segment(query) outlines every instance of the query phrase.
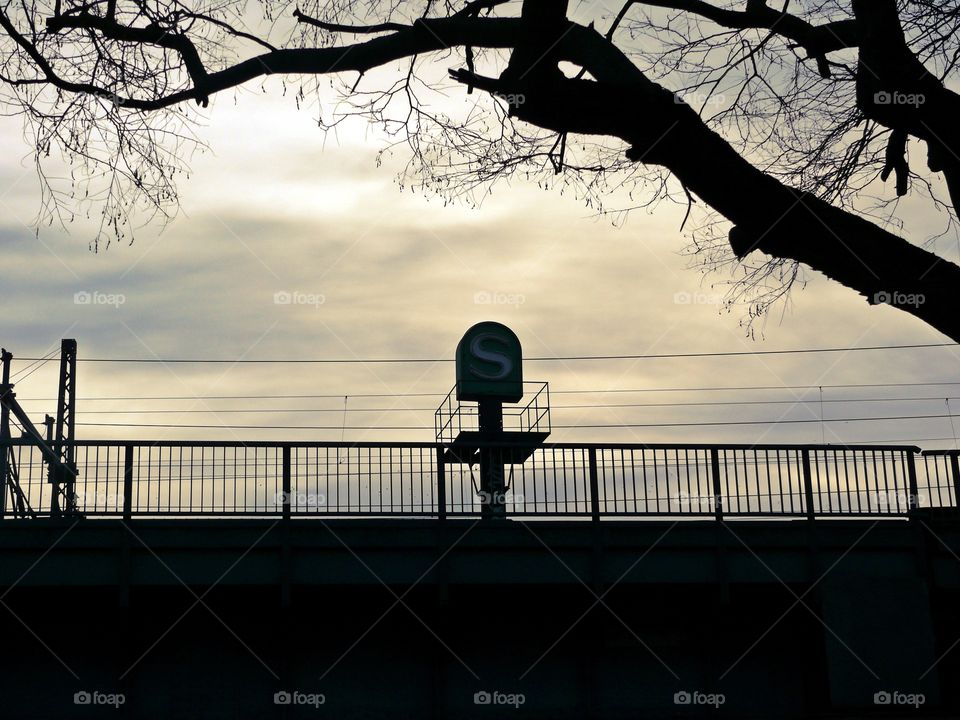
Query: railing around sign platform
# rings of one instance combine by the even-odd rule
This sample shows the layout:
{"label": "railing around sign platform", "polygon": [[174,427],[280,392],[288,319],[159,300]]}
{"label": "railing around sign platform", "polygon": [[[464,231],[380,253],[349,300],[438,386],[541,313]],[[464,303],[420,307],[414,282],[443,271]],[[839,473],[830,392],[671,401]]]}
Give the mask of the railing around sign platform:
{"label": "railing around sign platform", "polygon": [[[507,446],[491,446],[495,460],[502,454],[507,488],[503,499],[508,517],[578,517],[598,519],[654,517],[703,518],[762,517],[776,518],[899,517],[916,508],[956,508],[959,484],[958,451],[926,451],[910,446],[560,444],[540,444],[521,465],[508,462],[516,454]],[[446,444],[388,443],[123,441],[76,441],[77,507],[85,517],[263,516],[314,517],[477,517],[482,507],[478,466],[452,461]],[[50,513],[50,486],[40,449],[27,438],[1,442],[28,505],[39,516]],[[4,517],[13,516],[8,493],[4,492]]]}
{"label": "railing around sign platform", "polygon": [[[551,427],[549,386],[546,382],[524,381],[524,395],[518,403],[505,403],[502,409],[503,431],[549,435]],[[443,400],[435,413],[435,434],[439,443],[451,443],[464,432],[475,432],[479,430],[479,417],[477,404],[473,402],[460,402],[456,396],[457,387],[454,387]]]}

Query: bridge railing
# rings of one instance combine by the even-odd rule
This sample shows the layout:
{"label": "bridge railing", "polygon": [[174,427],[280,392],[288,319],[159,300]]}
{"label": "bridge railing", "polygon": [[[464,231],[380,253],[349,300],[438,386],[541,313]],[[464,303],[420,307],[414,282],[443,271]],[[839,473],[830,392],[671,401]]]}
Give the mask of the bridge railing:
{"label": "bridge railing", "polygon": [[[913,508],[956,508],[960,484],[959,451],[921,451],[913,446],[587,444],[542,444],[520,464],[514,447],[493,447],[493,454],[504,464],[507,489],[503,498],[508,516],[610,519],[637,517],[809,517],[906,516]],[[341,516],[478,517],[483,504],[478,466],[464,463],[443,444],[383,443],[143,441],[76,441],[76,491],[78,512],[89,517],[259,516],[336,517]],[[0,443],[29,507],[38,515],[49,514],[51,490],[41,452],[28,438]],[[14,515],[10,492],[4,492],[4,518]]]}
{"label": "bridge railing", "polygon": [[936,506],[957,507],[960,496],[960,449],[942,450],[923,451],[924,469],[924,475],[929,483],[927,489],[933,500],[932,504]]}

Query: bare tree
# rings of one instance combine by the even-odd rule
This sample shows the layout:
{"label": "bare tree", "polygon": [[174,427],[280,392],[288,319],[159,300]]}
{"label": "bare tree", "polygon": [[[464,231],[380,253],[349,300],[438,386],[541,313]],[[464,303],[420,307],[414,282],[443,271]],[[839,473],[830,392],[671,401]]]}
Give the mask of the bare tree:
{"label": "bare tree", "polygon": [[[176,182],[197,139],[193,103],[205,107],[212,95],[271,76],[283,76],[303,104],[319,92],[318,76],[327,75],[340,96],[337,113],[318,118],[326,129],[354,115],[381,125],[410,155],[402,182],[451,198],[475,201],[496,181],[515,176],[571,188],[601,213],[620,213],[635,205],[610,207],[608,200],[621,190],[642,206],[665,199],[693,204],[696,198],[717,214],[698,223],[690,250],[706,269],[733,268],[734,298],[747,299],[757,315],[786,294],[807,265],[859,293],[870,303],[891,303],[960,342],[960,315],[955,311],[960,267],[935,254],[937,236],[915,244],[903,238],[895,211],[897,198],[916,192],[943,220],[944,233],[954,232],[960,193],[960,97],[949,88],[960,53],[957,4],[921,0],[784,0],[778,9],[762,0],[636,0],[608,8],[599,2],[568,7],[566,0],[472,0],[463,5],[445,1],[312,0],[303,6],[265,0],[254,9],[236,0],[7,0],[0,11],[3,42],[0,69],[4,107],[24,116],[43,182],[45,218],[68,220],[79,210],[103,212],[103,238],[129,236],[136,211],[145,209],[169,218],[177,209]],[[70,186],[61,187],[44,173],[46,159],[60,155],[74,168]],[[484,99],[482,103],[451,102],[451,91]],[[926,147],[925,164],[911,157],[910,147]]]}

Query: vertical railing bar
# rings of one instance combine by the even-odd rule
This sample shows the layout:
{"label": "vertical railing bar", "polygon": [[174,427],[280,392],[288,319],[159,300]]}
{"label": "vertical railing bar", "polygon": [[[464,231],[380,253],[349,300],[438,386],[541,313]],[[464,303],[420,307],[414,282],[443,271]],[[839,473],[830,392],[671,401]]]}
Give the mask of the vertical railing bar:
{"label": "vertical railing bar", "polygon": [[[881,456],[881,466],[882,470],[885,496],[889,499],[890,493],[888,470],[889,458],[889,454],[884,451]],[[879,476],[878,481],[879,483]]]}
{"label": "vertical railing bar", "polygon": [[237,470],[237,466],[238,448],[235,447],[231,449],[232,459],[232,483],[233,489],[232,510],[237,513],[238,509],[238,505],[237,500],[238,494],[237,481],[238,483]]}
{"label": "vertical railing bar", "polygon": [[133,446],[130,442],[124,445],[124,463],[123,486],[123,516],[126,521],[132,520],[132,496],[133,474]]}
{"label": "vertical railing bar", "polygon": [[714,511],[716,520],[723,520],[723,497],[720,476],[719,449],[715,447],[709,449],[711,468]]}
{"label": "vertical railing bar", "polygon": [[[444,456],[444,446],[438,445],[436,449],[435,463],[436,463],[437,488],[436,492],[437,514],[439,520],[445,520],[447,517],[446,478]],[[391,455],[391,468],[392,466],[392,453]]]}
{"label": "vertical railing bar", "polygon": [[426,453],[427,460],[423,463],[423,457],[426,450],[422,447],[418,450],[425,469],[421,484],[421,493],[419,507],[419,513],[423,514],[432,508],[432,500],[428,507],[426,500],[428,491],[432,496],[432,482],[434,457],[432,453]]}
{"label": "vertical railing bar", "polygon": [[630,513],[629,505],[631,496],[635,496],[636,492],[636,484],[635,479],[631,478],[631,483],[632,489],[628,490],[627,483],[627,476],[628,478],[626,459],[626,453],[624,449],[620,447],[620,464],[623,495],[623,513]]}
{"label": "vertical railing bar", "polygon": [[285,521],[291,519],[291,492],[292,488],[291,477],[291,449],[290,445],[285,444],[282,449],[282,497],[283,501],[282,516]]}
{"label": "vertical railing bar", "polygon": [[[855,450],[851,452],[854,461],[852,462],[857,491],[858,509],[858,513],[862,511],[862,499],[863,493],[860,485],[861,479],[861,475],[858,460],[858,451]],[[871,514],[871,509],[868,502],[867,513]],[[864,477],[864,482],[867,484],[867,477]],[[864,475],[867,469],[864,466]],[[869,490],[868,483],[867,486],[867,493]]]}
{"label": "vertical railing bar", "polygon": [[[93,480],[94,490],[94,509],[97,510],[99,506],[100,490],[99,463],[99,445],[95,449],[94,482]],[[83,448],[83,469],[84,487],[88,486],[90,477],[89,466],[91,452],[89,448]],[[109,508],[110,486],[108,474],[104,481],[104,501],[103,503],[104,511],[116,510],[116,501],[113,508]],[[86,493],[84,493],[83,501],[84,505],[81,512],[87,512],[86,508],[87,502]],[[2,452],[7,453],[6,448]]]}
{"label": "vertical railing bar", "polygon": [[[613,500],[613,514],[617,514],[619,511],[619,503],[616,479],[616,462],[613,449],[610,452],[610,488],[612,492]],[[604,470],[606,470],[606,460],[604,460]],[[606,477],[606,472],[603,473]]]}
{"label": "vertical railing bar", "polygon": [[[550,454],[550,471],[553,477],[554,496],[552,505],[553,505],[553,512],[560,512],[560,495],[557,481],[558,471],[557,473],[556,453],[556,449],[551,449]],[[544,472],[546,473],[547,462],[545,457],[544,462]],[[547,505],[544,512],[549,512],[551,506]],[[566,507],[564,503],[564,509]]]}
{"label": "vertical railing bar", "polygon": [[598,522],[600,518],[599,476],[597,464],[597,450],[595,446],[588,448],[588,464],[591,511],[591,517],[594,522]]}
{"label": "vertical railing bar", "polygon": [[915,461],[915,455],[913,451],[902,451],[902,454],[906,456],[909,488],[908,503],[907,512],[908,514],[919,506],[919,493]]}
{"label": "vertical railing bar", "polygon": [[[740,514],[742,510],[740,501],[741,497],[741,486],[738,467],[737,456],[737,450],[735,449],[731,451],[733,458],[733,472],[735,496],[737,500],[735,511]],[[727,451],[723,451],[724,465],[724,474],[727,481],[727,492],[729,498],[730,496],[729,480],[730,474],[728,468],[728,458]],[[747,504],[747,512],[749,512],[749,494],[746,498]],[[744,453],[744,465],[746,464],[745,451]]]}
{"label": "vertical railing bar", "polygon": [[[954,498],[953,503],[955,508],[960,508],[960,454],[954,452],[949,455],[952,477]],[[939,483],[939,468],[938,470],[938,485]]]}
{"label": "vertical railing bar", "polygon": [[[937,470],[936,477],[931,477],[930,469],[929,456],[924,459],[924,475],[926,482],[926,490],[931,493],[931,507],[933,504],[932,491],[932,487],[931,483],[935,483],[937,494],[937,507],[944,507],[943,496],[943,487]],[[946,457],[944,461],[948,461]],[[948,500],[949,498],[949,490],[948,492]]]}
{"label": "vertical railing bar", "polygon": [[[675,462],[675,469],[677,497],[681,494],[681,480],[679,456],[679,448],[674,448]],[[668,483],[667,487],[668,495],[668,512],[671,504],[677,504],[674,502],[672,503],[674,496],[670,488],[669,481],[669,473],[668,476]],[[685,463],[685,468],[687,467]]]}
{"label": "vertical railing bar", "polygon": [[[388,471],[390,480],[388,484],[389,500],[389,505],[391,512],[395,510],[394,495],[394,484],[395,477],[393,448],[388,448]],[[402,455],[400,459],[402,469]],[[442,445],[440,450],[442,453]]]}
{"label": "vertical railing bar", "polygon": [[[827,461],[825,452],[817,450],[813,454],[813,458],[812,463],[816,473],[816,487],[818,507],[821,514],[823,513],[824,502],[823,501],[823,486],[821,474],[821,464],[825,465]],[[822,455],[823,463],[821,463],[821,453]]]}
{"label": "vertical railing bar", "polygon": [[[872,466],[872,472],[876,497],[879,498],[883,492],[881,489],[881,472],[877,457],[877,449],[873,449],[869,451],[865,451],[864,457],[866,462],[868,452],[870,457],[870,466]],[[883,457],[882,450],[880,456],[881,466]],[[889,505],[889,497],[887,497],[887,502]],[[899,497],[897,501],[899,504]]]}
{"label": "vertical railing bar", "polygon": [[857,482],[853,496],[850,495],[850,464],[848,458],[848,452],[845,448],[843,451],[843,461],[845,484],[847,492],[849,507],[849,513],[854,513],[852,499],[856,498],[857,504],[857,508],[856,512],[859,513],[861,507],[859,493],[859,484]]}
{"label": "vertical railing bar", "polygon": [[[330,495],[330,462],[331,448],[329,447],[324,448],[325,462],[325,470],[324,481],[327,511],[330,511],[332,507]],[[337,488],[336,498],[337,505],[339,505],[339,492]]]}
{"label": "vertical railing bar", "polygon": [[[839,450],[831,450],[834,462],[834,471],[837,490],[838,511],[841,515],[843,511],[842,501],[843,497],[840,491],[840,477],[838,460]],[[828,493],[828,504],[832,513],[832,498]]]}
{"label": "vertical railing bar", "polygon": [[[783,509],[783,471],[781,461],[780,450],[777,451],[778,487],[778,495],[780,502],[781,514]],[[768,479],[768,498],[769,510],[773,512],[772,493],[772,483]],[[787,453],[786,462],[788,478],[789,485],[790,470],[789,451],[784,451]]]}
{"label": "vertical railing bar", "polygon": [[813,499],[813,485],[809,449],[802,449],[801,454],[804,494],[806,509],[806,515],[807,519],[811,520],[815,519],[816,515]]}
{"label": "vertical railing bar", "polygon": [[[83,452],[83,469],[82,474],[84,481],[84,488],[89,484],[89,448],[82,448]],[[95,471],[94,476],[94,511],[98,510],[100,494],[100,482],[99,473]],[[108,511],[109,486],[108,483],[104,495],[104,511]],[[84,492],[82,512],[86,512],[86,507],[87,503],[86,492]],[[5,447],[2,452],[7,452]]]}

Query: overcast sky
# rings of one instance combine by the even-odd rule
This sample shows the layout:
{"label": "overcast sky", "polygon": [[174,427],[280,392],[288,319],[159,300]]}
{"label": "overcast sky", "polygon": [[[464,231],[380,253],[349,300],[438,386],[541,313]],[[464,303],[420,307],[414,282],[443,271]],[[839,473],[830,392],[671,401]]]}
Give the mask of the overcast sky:
{"label": "overcast sky", "polygon": [[[663,205],[653,214],[636,212],[621,229],[596,216],[575,199],[519,182],[498,188],[476,211],[397,189],[392,165],[375,166],[381,139],[357,126],[325,142],[311,117],[275,91],[214,99],[202,135],[212,149],[193,163],[193,176],[182,183],[183,215],[164,229],[143,228],[132,245],[114,243],[106,252],[91,253],[88,228],[43,228],[38,239],[30,222],[40,203],[38,183],[17,120],[0,123],[0,237],[3,253],[1,344],[22,358],[45,355],[65,336],[78,339],[80,357],[192,358],[450,358],[462,332],[478,320],[499,320],[517,331],[527,356],[674,353],[943,342],[943,336],[908,315],[887,307],[872,308],[854,293],[813,273],[806,289],[795,291],[783,317],[771,317],[750,340],[740,323],[746,307],[723,313],[716,303],[719,293],[679,253],[688,241],[680,229],[684,209]],[[956,382],[959,354],[953,348],[863,353],[591,362],[529,362],[524,375],[551,382],[555,426],[554,441],[795,442],[938,439],[921,443],[929,448],[954,446],[950,419],[848,423],[681,427],[587,428],[592,425],[818,419],[821,385]],[[441,396],[362,398],[360,394],[447,393],[455,378],[450,362],[433,365],[108,365],[82,362],[79,372],[80,423],[315,425],[330,429],[291,430],[104,427],[82,424],[77,433],[84,438],[432,439],[433,411]],[[945,397],[960,393],[960,386],[841,389],[824,387],[823,399],[929,398],[914,402],[825,402],[826,418],[945,414]],[[54,409],[57,364],[51,361],[17,385],[17,392],[37,422]],[[94,402],[102,396],[187,396],[327,394],[331,398]],[[573,405],[684,403],[777,400],[779,405],[569,408]],[[746,385],[785,388],[773,391],[659,393],[651,390]],[[343,430],[343,426],[411,426],[406,430]],[[645,390],[637,393],[573,394],[568,390]],[[281,413],[223,411],[280,408],[312,410]],[[102,302],[78,303],[77,293],[91,293]],[[289,293],[295,302],[277,304],[277,293]],[[959,260],[949,244],[940,247],[950,260]]]}

